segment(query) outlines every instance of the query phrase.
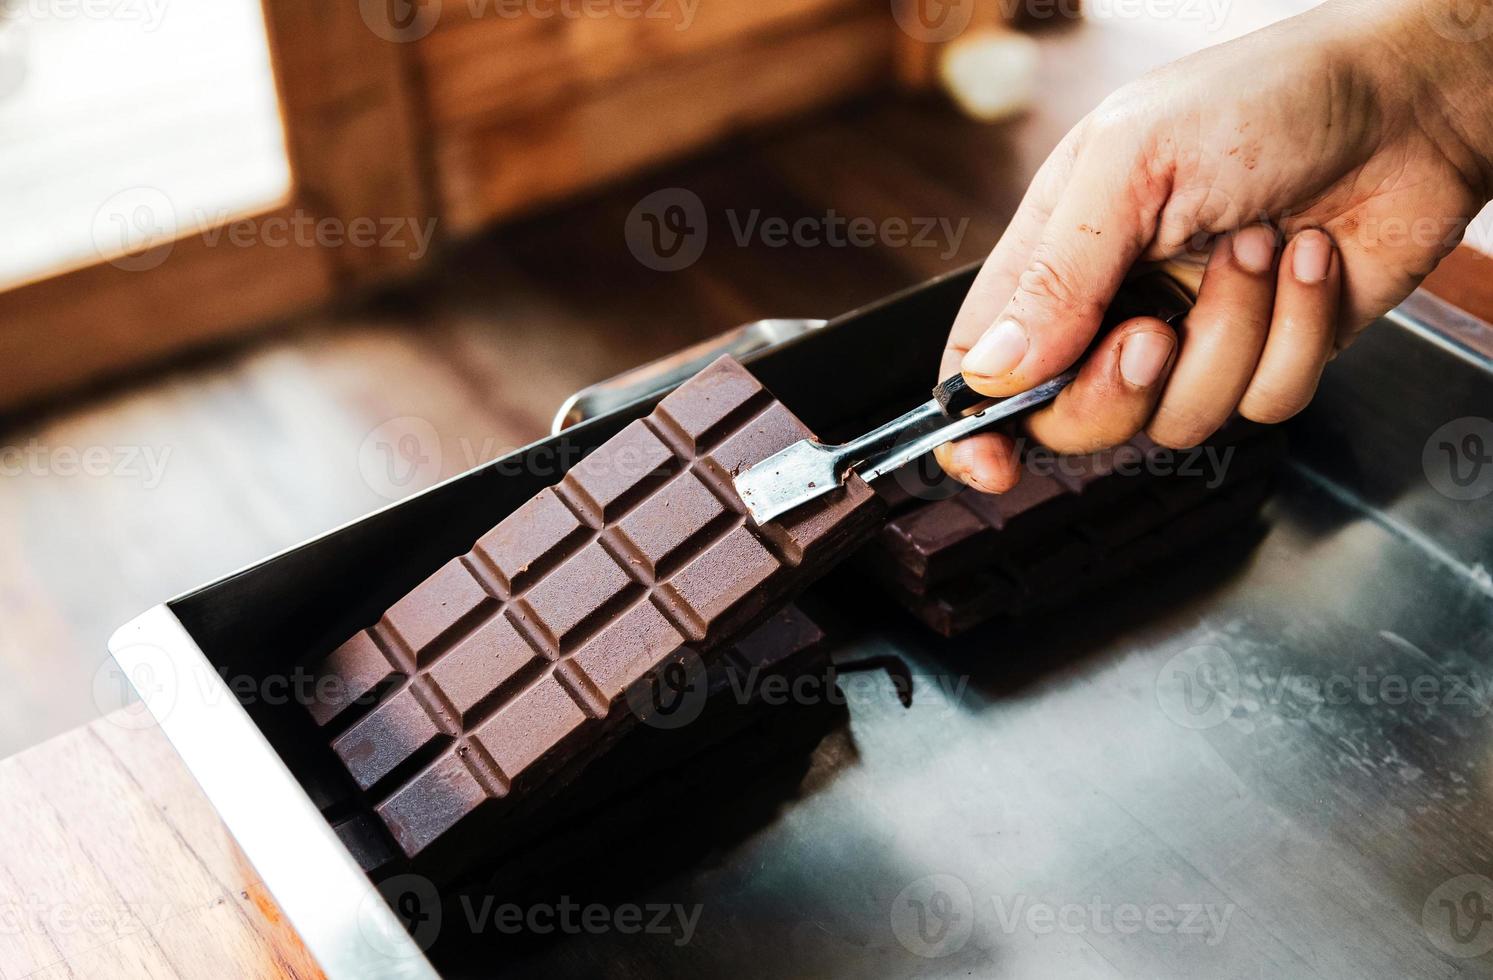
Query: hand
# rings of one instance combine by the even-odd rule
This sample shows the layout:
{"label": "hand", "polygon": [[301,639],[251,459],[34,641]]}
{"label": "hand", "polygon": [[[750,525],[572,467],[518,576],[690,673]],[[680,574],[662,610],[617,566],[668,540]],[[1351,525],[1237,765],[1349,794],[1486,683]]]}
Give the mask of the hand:
{"label": "hand", "polygon": [[[952,329],[939,377],[961,370],[972,387],[992,397],[1018,393],[1062,372],[1089,346],[1117,289],[1135,261],[1190,255],[1207,262],[1196,306],[1177,333],[1151,317],[1129,320],[1097,344],[1076,382],[1027,423],[1033,437],[1060,452],[1086,452],[1122,442],[1143,428],[1161,445],[1182,449],[1205,440],[1235,412],[1261,422],[1280,422],[1301,410],[1314,394],[1322,369],[1363,327],[1407,296],[1456,243],[1493,188],[1493,39],[1470,43],[1437,35],[1425,13],[1441,0],[1369,3],[1335,0],[1301,16],[1177,62],[1119,90],[1070,132],[1041,167],[1011,223],[979,274]],[[1020,472],[1014,441],[986,432],[937,451],[944,469],[977,489],[1000,492],[1014,485]]]}

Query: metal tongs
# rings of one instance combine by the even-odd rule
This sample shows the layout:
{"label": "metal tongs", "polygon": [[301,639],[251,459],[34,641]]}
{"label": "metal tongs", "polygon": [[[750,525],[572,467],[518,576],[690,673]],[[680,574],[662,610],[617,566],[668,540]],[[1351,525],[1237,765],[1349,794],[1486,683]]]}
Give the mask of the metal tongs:
{"label": "metal tongs", "polygon": [[[838,488],[852,471],[869,483],[895,471],[941,445],[1027,413],[1053,400],[1078,374],[1076,367],[1021,394],[992,400],[971,389],[958,374],[937,385],[930,400],[894,420],[848,442],[833,446],[810,439],[802,439],[735,476],[735,488],[757,524],[763,524]],[[1174,327],[1184,319],[1195,298],[1195,277],[1181,267],[1170,264],[1140,266],[1126,281],[1106,315],[1100,338],[1112,327],[1137,315],[1156,316]]]}

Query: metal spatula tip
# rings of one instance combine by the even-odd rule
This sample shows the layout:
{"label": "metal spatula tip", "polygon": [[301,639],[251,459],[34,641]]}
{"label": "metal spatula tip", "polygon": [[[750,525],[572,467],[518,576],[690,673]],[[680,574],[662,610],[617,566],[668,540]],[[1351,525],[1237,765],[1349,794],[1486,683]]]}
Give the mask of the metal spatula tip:
{"label": "metal spatula tip", "polygon": [[736,476],[734,481],[737,492],[754,520],[759,524],[768,522],[833,490],[840,482],[837,472],[837,454],[829,447],[805,440],[794,444],[758,463]]}
{"label": "metal spatula tip", "polygon": [[827,445],[809,439],[798,442],[759,462],[734,478],[736,490],[758,525],[768,522],[835,489],[852,470],[870,483],[946,443],[1052,400],[1077,374],[1071,370],[1024,393],[998,401],[975,413],[951,417],[937,398],[915,408],[895,420],[843,445]]}

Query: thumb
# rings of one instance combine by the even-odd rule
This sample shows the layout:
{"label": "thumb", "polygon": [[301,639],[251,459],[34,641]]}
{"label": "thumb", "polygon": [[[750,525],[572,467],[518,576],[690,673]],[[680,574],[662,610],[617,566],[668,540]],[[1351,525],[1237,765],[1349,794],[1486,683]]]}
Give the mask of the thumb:
{"label": "thumb", "polygon": [[1115,164],[1112,151],[1086,152],[1076,165],[1065,193],[1058,202],[1017,281],[1010,300],[959,365],[971,387],[989,396],[1004,396],[1024,391],[1062,372],[1079,357],[1097,333],[1109,305],[1130,268],[1150,240],[1158,208],[1143,205],[1135,173]]}

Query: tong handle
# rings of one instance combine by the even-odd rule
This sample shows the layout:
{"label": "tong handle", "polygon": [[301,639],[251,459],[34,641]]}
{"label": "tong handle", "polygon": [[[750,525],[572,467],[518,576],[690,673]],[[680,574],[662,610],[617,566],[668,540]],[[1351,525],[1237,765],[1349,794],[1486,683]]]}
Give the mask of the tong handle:
{"label": "tong handle", "polygon": [[[1192,267],[1172,261],[1138,265],[1121,287],[1106,313],[1103,323],[1095,337],[1103,338],[1111,328],[1137,316],[1153,316],[1176,328],[1183,321],[1193,305],[1196,293],[1197,273]],[[962,373],[957,373],[938,384],[932,391],[933,397],[948,418],[958,418],[991,399],[969,387]]]}

